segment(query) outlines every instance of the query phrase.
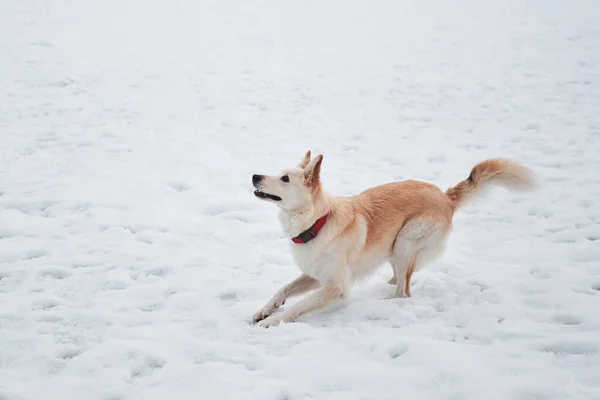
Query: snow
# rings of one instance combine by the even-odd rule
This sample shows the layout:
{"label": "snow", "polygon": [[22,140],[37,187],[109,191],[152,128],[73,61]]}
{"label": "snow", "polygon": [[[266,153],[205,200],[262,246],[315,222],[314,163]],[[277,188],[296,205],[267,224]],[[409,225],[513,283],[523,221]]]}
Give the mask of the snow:
{"label": "snow", "polygon": [[[334,2],[218,1],[62,1],[0,1],[0,368],[0,400],[306,399],[531,399],[600,399],[600,25],[600,8],[596,1],[459,2],[395,0]],[[322,174],[328,192],[348,195],[389,180],[423,179],[446,188],[465,178],[473,165],[487,157],[504,156],[524,163],[537,173],[542,187],[531,195],[497,190],[456,214],[455,229],[444,257],[413,277],[413,298],[385,300],[395,289],[385,283],[393,273],[388,266],[353,291],[348,302],[266,331],[249,321],[279,287],[298,275],[272,205],[254,199],[249,179],[253,173],[275,173],[296,163],[308,149],[325,155]]]}

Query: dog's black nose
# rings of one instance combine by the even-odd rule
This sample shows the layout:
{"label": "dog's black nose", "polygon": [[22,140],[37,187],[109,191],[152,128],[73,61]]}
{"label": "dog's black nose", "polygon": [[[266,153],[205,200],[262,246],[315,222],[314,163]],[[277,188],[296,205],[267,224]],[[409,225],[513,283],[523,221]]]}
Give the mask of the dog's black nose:
{"label": "dog's black nose", "polygon": [[252,176],[252,181],[255,185],[259,183],[263,180],[264,176],[262,175],[256,175],[256,174]]}

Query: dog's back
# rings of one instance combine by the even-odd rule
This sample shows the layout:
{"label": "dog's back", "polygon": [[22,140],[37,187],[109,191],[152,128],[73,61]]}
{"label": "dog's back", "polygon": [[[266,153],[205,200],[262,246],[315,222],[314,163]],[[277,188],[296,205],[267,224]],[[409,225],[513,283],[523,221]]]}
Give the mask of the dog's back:
{"label": "dog's back", "polygon": [[356,212],[360,213],[366,220],[368,234],[364,249],[374,246],[386,248],[391,252],[396,236],[407,222],[415,218],[419,218],[436,220],[442,223],[451,224],[453,213],[452,201],[436,186],[425,182],[410,180],[388,183],[365,190],[352,199]]}

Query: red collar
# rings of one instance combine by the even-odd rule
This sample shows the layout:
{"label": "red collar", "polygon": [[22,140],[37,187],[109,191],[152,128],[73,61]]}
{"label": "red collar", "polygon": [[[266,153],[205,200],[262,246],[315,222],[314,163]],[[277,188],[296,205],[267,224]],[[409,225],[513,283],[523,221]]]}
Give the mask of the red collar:
{"label": "red collar", "polygon": [[317,236],[319,232],[325,224],[327,220],[329,214],[325,214],[324,216],[320,218],[308,229],[302,232],[297,236],[292,238],[292,241],[297,244],[301,244],[309,242]]}

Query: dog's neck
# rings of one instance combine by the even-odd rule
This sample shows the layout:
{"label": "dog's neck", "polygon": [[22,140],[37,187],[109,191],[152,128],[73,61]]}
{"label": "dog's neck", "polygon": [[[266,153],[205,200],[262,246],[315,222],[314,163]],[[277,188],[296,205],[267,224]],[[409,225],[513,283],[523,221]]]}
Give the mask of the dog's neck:
{"label": "dog's neck", "polygon": [[285,233],[293,237],[308,229],[320,218],[331,211],[332,206],[331,199],[325,193],[321,192],[317,198],[305,206],[291,211],[281,210],[279,216],[282,227]]}

